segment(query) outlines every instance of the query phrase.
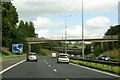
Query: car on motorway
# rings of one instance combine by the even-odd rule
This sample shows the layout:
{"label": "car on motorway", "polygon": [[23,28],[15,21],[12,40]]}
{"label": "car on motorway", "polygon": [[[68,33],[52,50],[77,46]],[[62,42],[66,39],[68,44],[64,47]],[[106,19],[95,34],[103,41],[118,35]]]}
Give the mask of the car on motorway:
{"label": "car on motorway", "polygon": [[27,55],[27,61],[36,61],[37,63],[37,58],[36,53],[32,52],[29,52]]}
{"label": "car on motorway", "polygon": [[103,54],[99,56],[98,59],[101,60],[109,61],[110,59],[110,57],[106,55]]}
{"label": "car on motorway", "polygon": [[52,58],[56,58],[56,53],[52,53]]}
{"label": "car on motorway", "polygon": [[57,63],[69,63],[69,61],[68,54],[60,54],[57,59]]}

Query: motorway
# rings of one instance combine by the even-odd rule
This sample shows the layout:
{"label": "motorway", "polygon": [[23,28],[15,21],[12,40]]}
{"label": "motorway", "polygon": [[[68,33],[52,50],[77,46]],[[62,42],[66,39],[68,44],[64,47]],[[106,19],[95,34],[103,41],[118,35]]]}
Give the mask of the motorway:
{"label": "motorway", "polygon": [[[38,80],[42,80],[42,79],[46,80],[48,79],[55,80],[60,79],[58,80],[118,80],[118,77],[117,79],[115,78],[117,77],[106,74],[101,73],[91,70],[81,67],[76,66],[70,63],[71,64],[56,63],[56,58],[46,57],[39,57],[37,62],[24,62],[14,67],[7,71],[2,74],[3,80],[6,80],[8,77],[8,79],[13,80],[17,80],[19,78],[21,80],[22,78],[26,78],[24,79],[27,80],[28,77],[31,80],[33,77],[34,79],[32,80],[35,80],[35,78]],[[5,77],[6,79],[4,79]]]}

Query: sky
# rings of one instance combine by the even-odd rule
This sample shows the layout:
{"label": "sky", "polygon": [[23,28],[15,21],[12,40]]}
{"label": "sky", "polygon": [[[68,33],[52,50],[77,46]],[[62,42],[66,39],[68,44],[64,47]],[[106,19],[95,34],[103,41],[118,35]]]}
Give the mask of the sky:
{"label": "sky", "polygon": [[[67,31],[66,29],[67,34],[67,38],[71,39],[72,38],[82,38],[82,0],[18,0],[14,0],[12,1],[13,5],[17,8],[17,11],[19,16],[19,20],[28,21],[30,21],[34,23],[35,29],[35,33],[37,33],[39,37],[44,37],[50,39],[60,39],[65,37],[65,15],[66,17],[66,21]],[[105,32],[110,28],[110,26],[118,25],[118,3],[120,0],[83,0],[83,11],[84,17],[83,15],[84,31],[84,38],[99,38],[103,37]]]}

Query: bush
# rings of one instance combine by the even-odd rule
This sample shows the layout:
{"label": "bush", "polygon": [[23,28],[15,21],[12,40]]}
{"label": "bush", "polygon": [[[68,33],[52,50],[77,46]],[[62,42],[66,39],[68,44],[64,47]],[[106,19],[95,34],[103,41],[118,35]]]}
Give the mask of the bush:
{"label": "bush", "polygon": [[120,67],[118,66],[112,66],[104,64],[97,63],[91,62],[82,61],[78,60],[70,60],[70,62],[81,65],[85,66],[90,67],[101,70],[113,73],[118,74],[120,75]]}

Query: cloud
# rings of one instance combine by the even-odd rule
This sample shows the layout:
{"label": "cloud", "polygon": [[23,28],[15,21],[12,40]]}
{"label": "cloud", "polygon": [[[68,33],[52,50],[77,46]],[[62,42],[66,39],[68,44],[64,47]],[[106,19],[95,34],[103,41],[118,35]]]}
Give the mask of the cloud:
{"label": "cloud", "polygon": [[[51,27],[55,28],[60,26],[63,27],[61,25],[65,24],[62,22],[53,21],[50,19],[46,17],[37,17],[36,19],[32,21],[35,27],[35,32],[38,33],[39,38],[40,37],[44,37],[49,38],[54,35],[54,37],[58,35],[59,34],[55,35],[54,32],[52,32],[48,29]],[[54,30],[53,29],[53,31],[54,31]],[[57,30],[57,32],[58,32],[58,31]]]}
{"label": "cloud", "polygon": [[58,22],[50,20],[49,18],[43,17],[38,17],[34,20],[33,21],[33,22],[35,26],[36,30],[43,29],[45,29],[52,26],[59,26],[64,24],[62,22]]}
{"label": "cloud", "polygon": [[111,23],[109,19],[103,16],[98,16],[92,19],[88,20],[87,19],[86,25],[89,27],[98,27],[96,28],[100,27],[104,27],[107,26]]}
{"label": "cloud", "polygon": [[87,32],[86,35],[94,37],[100,37],[104,36],[104,34],[107,30],[109,28],[109,24],[110,26],[112,24],[109,18],[102,16],[97,16],[97,17],[90,19],[86,21],[86,25],[85,28]]}
{"label": "cloud", "polygon": [[49,30],[45,29],[47,30],[43,30],[35,31],[38,35],[38,37],[46,37],[44,38],[49,37]]}
{"label": "cloud", "polygon": [[[61,37],[61,35],[55,34],[53,33],[55,32],[50,32],[50,30],[48,28],[52,26],[52,27],[64,25],[64,22],[60,22],[51,20],[50,17],[54,18],[54,20],[59,20],[55,17],[59,14],[63,14],[70,13],[74,14],[75,13],[81,13],[81,0],[13,0],[12,2],[15,6],[16,7],[20,17],[19,18],[23,20],[32,21],[34,21],[33,22],[35,26],[35,33],[36,31],[39,35],[39,37],[45,37],[49,38],[51,36],[57,37]],[[104,16],[97,16],[93,18],[86,21],[84,28],[85,37],[88,38],[96,36],[103,36],[105,32],[106,32],[110,25],[115,24],[110,22],[112,21],[108,18]],[[102,12],[110,10],[117,7],[118,3],[119,0],[83,0],[84,2],[84,9],[86,13],[89,12]],[[74,26],[68,27],[67,32],[68,38],[82,38],[82,29],[81,25],[77,24],[72,25]],[[61,32],[63,32],[63,30],[58,31]]]}
{"label": "cloud", "polygon": [[[111,25],[111,20],[110,22],[109,18],[102,16],[98,16],[93,18],[92,18],[86,21],[86,23],[84,27],[84,38],[99,38],[103,37],[105,32],[106,32],[109,27],[110,23]],[[53,38],[56,39],[62,39],[62,35],[65,39],[65,31],[63,27],[63,29],[59,29],[58,31],[55,30],[51,31],[47,28],[51,26],[51,25],[55,25],[57,23],[55,22],[50,20],[50,19],[44,17],[40,17],[38,18],[34,21],[33,21],[35,25],[35,29],[37,30],[35,30],[39,35],[39,37]],[[78,24],[78,25],[69,26],[67,29],[67,38],[82,38],[82,26]]]}
{"label": "cloud", "polygon": [[95,11],[99,12],[112,9],[112,8],[117,7],[119,0],[84,0],[84,6],[87,11],[94,11],[95,13]]}
{"label": "cloud", "polygon": [[[18,10],[21,19],[27,19],[32,17],[32,18],[36,17],[35,18],[39,16],[51,16],[61,14],[68,13],[72,13],[81,12],[81,0],[43,0],[45,1],[41,0],[23,0],[17,1],[19,0],[15,0],[11,2],[17,7],[17,12]],[[99,12],[103,11],[110,10],[113,8],[117,7],[118,1],[120,0],[84,0],[84,9],[86,12],[89,11]]]}
{"label": "cloud", "polygon": [[68,38],[81,38],[82,34],[82,27],[79,25],[75,25],[67,29],[67,34]]}

